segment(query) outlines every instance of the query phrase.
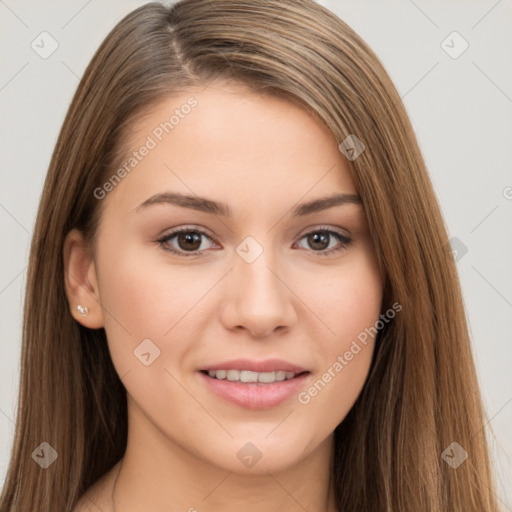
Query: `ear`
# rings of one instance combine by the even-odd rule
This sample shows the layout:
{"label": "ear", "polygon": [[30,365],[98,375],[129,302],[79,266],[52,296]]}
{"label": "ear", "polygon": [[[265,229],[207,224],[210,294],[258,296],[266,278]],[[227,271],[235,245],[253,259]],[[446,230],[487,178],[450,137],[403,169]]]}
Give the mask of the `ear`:
{"label": "ear", "polygon": [[[104,327],[104,321],[99,292],[98,282],[95,265],[91,253],[82,233],[78,229],[74,229],[68,233],[65,239],[63,250],[65,288],[72,316],[80,323],[84,326],[93,329]],[[87,307],[88,311],[87,315],[84,317],[77,308],[78,305]]]}

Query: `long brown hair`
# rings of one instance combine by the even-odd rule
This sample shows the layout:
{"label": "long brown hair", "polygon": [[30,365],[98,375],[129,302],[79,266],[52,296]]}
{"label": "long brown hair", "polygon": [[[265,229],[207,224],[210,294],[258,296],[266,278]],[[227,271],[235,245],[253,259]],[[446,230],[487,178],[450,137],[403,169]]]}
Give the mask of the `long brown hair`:
{"label": "long brown hair", "polygon": [[[107,36],[84,73],[66,116],[49,167],[32,240],[25,301],[20,389],[14,445],[0,504],[1,512],[53,512],[70,510],[82,494],[123,456],[127,438],[126,392],[110,360],[104,329],[85,329],[72,317],[64,286],[63,242],[70,229],[79,228],[93,244],[102,204],[92,192],[112,175],[125,149],[127,127],[165,97],[220,78],[244,83],[255,91],[294,100],[326,124],[340,143],[353,134],[367,147],[357,159],[347,161],[363,203],[385,281],[383,311],[397,301],[403,308],[378,336],[368,379],[352,410],[336,429],[332,476],[339,511],[440,511],[489,512],[498,510],[484,426],[486,422],[471,349],[459,282],[442,217],[412,128],[399,95],[376,55],[346,23],[312,0],[184,0],[173,5],[147,4],[128,14]],[[33,461],[32,452],[45,441],[57,451],[58,459],[45,470]],[[445,462],[442,453],[455,441],[470,455],[457,469]]]}

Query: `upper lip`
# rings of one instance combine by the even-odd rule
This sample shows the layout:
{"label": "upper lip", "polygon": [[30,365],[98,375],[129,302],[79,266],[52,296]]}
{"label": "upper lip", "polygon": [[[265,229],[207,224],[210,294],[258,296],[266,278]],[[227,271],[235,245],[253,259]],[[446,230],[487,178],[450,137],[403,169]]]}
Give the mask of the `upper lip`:
{"label": "upper lip", "polygon": [[202,368],[202,371],[225,370],[246,370],[256,372],[272,372],[281,370],[282,371],[292,372],[298,374],[307,371],[306,369],[299,366],[280,359],[269,359],[261,361],[245,359],[235,359],[215,364]]}

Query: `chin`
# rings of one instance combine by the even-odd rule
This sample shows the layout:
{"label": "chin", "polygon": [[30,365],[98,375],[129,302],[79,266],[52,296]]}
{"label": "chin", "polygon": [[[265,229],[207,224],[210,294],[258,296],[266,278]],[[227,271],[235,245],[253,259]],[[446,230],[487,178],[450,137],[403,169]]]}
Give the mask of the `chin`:
{"label": "chin", "polygon": [[[230,447],[221,448],[221,453],[215,453],[211,462],[215,465],[233,473],[244,475],[266,475],[270,473],[275,473],[289,469],[300,462],[301,458],[305,458],[311,450],[316,449],[304,444],[304,437],[297,431],[288,433],[272,434],[267,438],[261,435],[257,437],[253,436],[240,437],[230,440]],[[274,434],[275,438],[271,439]]]}

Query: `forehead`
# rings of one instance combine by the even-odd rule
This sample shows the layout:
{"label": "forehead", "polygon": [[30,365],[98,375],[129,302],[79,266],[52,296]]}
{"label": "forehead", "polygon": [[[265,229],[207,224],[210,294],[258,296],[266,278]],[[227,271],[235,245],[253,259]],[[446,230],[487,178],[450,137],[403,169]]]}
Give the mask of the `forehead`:
{"label": "forehead", "polygon": [[298,201],[310,192],[316,195],[335,192],[356,193],[354,183],[344,158],[340,152],[334,135],[305,109],[290,101],[272,96],[255,93],[236,85],[214,83],[203,89],[194,89],[165,98],[131,125],[126,141],[129,149],[121,163],[128,172],[116,189],[124,189],[123,197],[138,204],[150,194],[171,190],[215,197],[228,203],[238,200],[263,200],[267,203],[282,198]]}

